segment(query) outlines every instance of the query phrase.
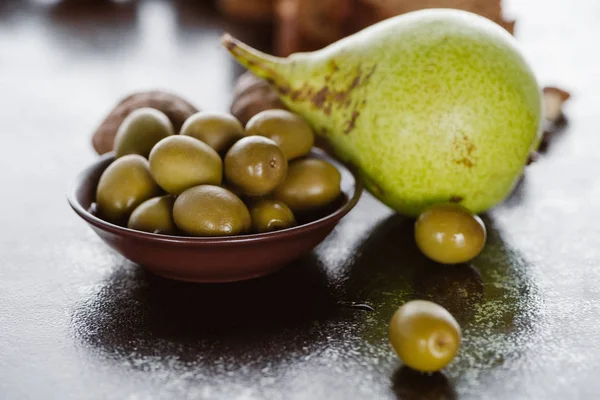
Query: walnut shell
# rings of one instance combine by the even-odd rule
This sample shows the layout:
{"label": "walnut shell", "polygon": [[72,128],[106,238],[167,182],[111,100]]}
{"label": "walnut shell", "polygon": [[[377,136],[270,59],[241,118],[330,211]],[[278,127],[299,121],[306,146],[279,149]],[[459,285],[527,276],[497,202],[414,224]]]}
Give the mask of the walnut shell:
{"label": "walnut shell", "polygon": [[230,111],[244,126],[255,115],[262,111],[269,109],[287,109],[279,99],[277,94],[266,81],[256,76],[250,72],[244,72],[238,79],[234,88],[233,95],[233,100]]}
{"label": "walnut shell", "polygon": [[114,139],[120,125],[127,116],[133,111],[139,108],[146,107],[151,107],[159,110],[165,113],[171,121],[174,127],[175,132],[179,132],[182,125],[187,118],[198,111],[194,106],[182,98],[172,93],[161,91],[146,91],[132,94],[120,101],[117,105],[108,115],[99,126],[94,133],[92,139],[92,143],[94,148],[98,154],[103,154],[113,150]]}

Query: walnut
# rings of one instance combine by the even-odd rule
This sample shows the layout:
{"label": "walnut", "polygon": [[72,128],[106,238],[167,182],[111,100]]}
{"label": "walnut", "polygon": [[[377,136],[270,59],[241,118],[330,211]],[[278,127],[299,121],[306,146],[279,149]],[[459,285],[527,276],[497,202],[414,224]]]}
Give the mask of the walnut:
{"label": "walnut", "polygon": [[172,123],[176,132],[178,132],[186,119],[190,116],[198,111],[194,106],[182,98],[172,93],[161,91],[147,91],[132,94],[120,101],[117,105],[108,115],[98,127],[92,137],[92,143],[94,148],[98,154],[102,154],[112,151],[115,136],[118,129],[123,120],[133,111],[139,108],[146,107],[151,107],[159,110],[163,112],[168,116]]}
{"label": "walnut", "polygon": [[238,79],[234,88],[233,95],[233,101],[231,105],[231,113],[244,125],[255,115],[262,111],[269,109],[286,109],[273,88],[264,80],[256,76],[250,72],[244,72]]}

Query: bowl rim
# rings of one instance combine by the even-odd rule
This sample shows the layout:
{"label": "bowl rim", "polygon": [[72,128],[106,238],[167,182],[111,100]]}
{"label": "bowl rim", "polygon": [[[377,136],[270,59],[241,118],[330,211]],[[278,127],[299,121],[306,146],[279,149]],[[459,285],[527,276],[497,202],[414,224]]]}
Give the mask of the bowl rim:
{"label": "bowl rim", "polygon": [[228,236],[202,237],[165,235],[135,230],[120,226],[104,220],[94,215],[84,208],[77,199],[77,191],[93,170],[97,169],[99,165],[114,157],[114,152],[110,152],[103,155],[79,172],[70,184],[67,194],[67,199],[72,209],[83,219],[90,224],[102,230],[115,234],[143,240],[174,243],[193,246],[204,245],[225,245],[268,241],[288,238],[320,228],[328,222],[339,220],[343,217],[358,203],[364,188],[361,178],[353,168],[334,158],[321,149],[313,148],[310,153],[340,165],[350,173],[354,180],[354,192],[347,202],[330,214],[308,223],[277,231],[255,234]]}

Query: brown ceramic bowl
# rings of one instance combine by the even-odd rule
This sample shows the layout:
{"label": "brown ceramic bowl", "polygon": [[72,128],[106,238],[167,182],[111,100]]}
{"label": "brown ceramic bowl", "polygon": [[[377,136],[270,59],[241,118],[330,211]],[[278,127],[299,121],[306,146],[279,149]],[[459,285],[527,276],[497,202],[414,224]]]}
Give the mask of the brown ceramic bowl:
{"label": "brown ceramic bowl", "polygon": [[330,208],[319,215],[298,217],[298,226],[276,232],[225,237],[189,237],[161,235],[132,230],[100,219],[92,212],[97,184],[102,173],[114,158],[114,154],[106,154],[85,170],[76,178],[68,194],[68,201],[76,213],[85,220],[104,242],[128,259],[144,267],[155,274],[178,280],[201,282],[217,282],[236,281],[253,278],[271,273],[309,252],[327,237],[342,217],[348,213],[357,203],[362,191],[362,185],[358,177],[346,167],[319,150],[313,150],[311,156],[324,159],[335,165],[342,174],[342,195]]}

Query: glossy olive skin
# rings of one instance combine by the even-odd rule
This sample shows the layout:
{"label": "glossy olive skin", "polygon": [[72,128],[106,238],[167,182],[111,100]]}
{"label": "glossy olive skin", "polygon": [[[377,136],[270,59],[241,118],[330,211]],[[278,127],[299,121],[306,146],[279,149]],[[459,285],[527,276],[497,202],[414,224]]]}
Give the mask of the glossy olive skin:
{"label": "glossy olive skin", "polygon": [[186,136],[176,135],[161,140],[152,150],[149,158],[152,175],[158,184],[169,193],[176,195],[191,187],[203,184],[220,185],[222,180],[222,160],[216,151],[206,144],[196,139]]}
{"label": "glossy olive skin", "polygon": [[244,136],[244,129],[240,122],[235,117],[230,114],[219,112],[211,112],[201,111],[189,117],[182,126],[180,134],[190,136],[200,140],[207,144],[219,153],[224,153],[238,140]]}
{"label": "glossy olive skin", "polygon": [[326,206],[337,198],[341,192],[341,174],[334,166],[324,160],[307,158],[305,159],[295,160],[290,163],[287,176],[283,183],[276,188],[274,192],[274,197],[288,205],[293,212],[301,212],[313,210]]}
{"label": "glossy olive skin", "polygon": [[456,264],[466,262],[477,256],[483,249],[486,239],[486,228],[481,218],[457,204],[440,204],[430,208],[420,215],[415,224],[415,240],[421,251],[429,258],[443,264]]}
{"label": "glossy olive skin", "polygon": [[155,144],[166,137],[174,134],[174,130],[171,122],[165,114],[158,110],[147,107],[134,110],[124,119],[119,128],[115,137],[114,146],[114,150],[117,158],[129,154],[138,154],[147,158]]}
{"label": "glossy olive skin", "polygon": [[293,212],[282,202],[276,200],[262,199],[255,202],[250,207],[250,212],[252,220],[252,225],[253,231],[258,233],[269,232],[288,228],[296,225],[296,221]]}
{"label": "glossy olive skin", "polygon": [[175,199],[173,196],[167,195],[149,199],[140,204],[132,213],[129,218],[128,224],[128,228],[141,231],[160,234],[172,235],[176,233],[177,229],[173,220],[172,212]]}
{"label": "glossy olive skin", "polygon": [[229,236],[247,232],[251,226],[251,217],[246,205],[235,195],[222,187],[210,185],[201,185],[186,190],[177,197],[173,209],[173,215],[175,223],[180,230],[192,236]]}
{"label": "glossy olive skin", "polygon": [[311,127],[303,118],[298,115],[285,110],[275,109],[260,112],[249,120],[246,126],[246,135],[258,135],[267,137],[273,140],[280,146],[288,160],[291,160],[305,155],[309,153],[314,143],[314,133]]}
{"label": "glossy olive skin", "polygon": [[148,161],[143,157],[139,155],[127,155],[117,159],[108,166],[101,176],[97,187],[96,196],[96,200],[98,211],[102,218],[112,222],[121,223],[139,204],[152,197],[157,196],[160,192],[160,188],[153,179],[149,169]]}
{"label": "glossy olive skin", "polygon": [[267,194],[274,190],[285,178],[287,173],[288,164],[283,152],[273,140],[259,136],[251,136],[241,139],[233,145],[227,153],[224,159],[224,170],[227,181],[234,185],[243,194],[249,196],[262,196]]}
{"label": "glossy olive skin", "polygon": [[461,341],[461,331],[460,327],[452,315],[440,305],[429,301],[421,300],[414,300],[404,304],[396,311],[391,320],[388,332],[389,341],[401,360],[409,367],[422,372],[430,372],[439,371],[450,363],[456,355],[459,349]]}

